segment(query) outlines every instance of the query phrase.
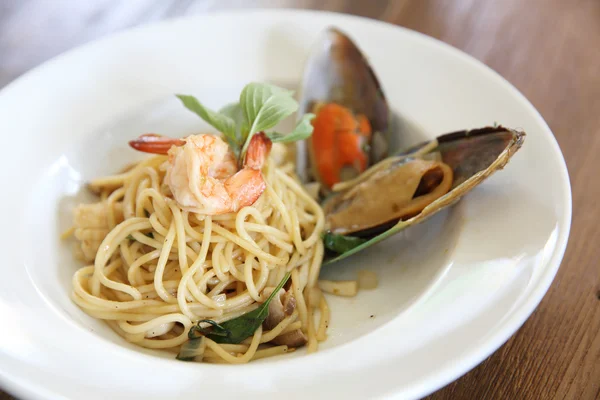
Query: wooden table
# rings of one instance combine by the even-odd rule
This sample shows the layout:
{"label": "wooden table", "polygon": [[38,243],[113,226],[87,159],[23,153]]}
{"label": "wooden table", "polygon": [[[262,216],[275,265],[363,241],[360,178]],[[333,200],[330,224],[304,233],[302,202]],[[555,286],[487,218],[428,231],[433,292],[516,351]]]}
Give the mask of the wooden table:
{"label": "wooden table", "polygon": [[[151,0],[145,1],[1,0],[0,5],[0,87],[32,67],[69,48],[117,30],[159,19],[226,8],[255,7],[298,7],[344,12],[382,20],[410,28],[442,40],[476,57],[503,75],[528,97],[542,114],[555,134],[566,158],[573,186],[574,210],[572,232],[565,258],[557,277],[538,309],[518,332],[499,350],[473,371],[429,397],[435,399],[600,399],[600,202],[600,67],[600,0],[241,0]],[[0,399],[11,399],[7,394],[0,394]]]}

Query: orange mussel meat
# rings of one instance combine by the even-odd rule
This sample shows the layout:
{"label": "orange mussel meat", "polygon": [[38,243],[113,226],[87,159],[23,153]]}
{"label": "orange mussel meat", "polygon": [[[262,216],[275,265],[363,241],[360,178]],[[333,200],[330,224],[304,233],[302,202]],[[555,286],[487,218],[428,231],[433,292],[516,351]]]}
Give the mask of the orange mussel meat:
{"label": "orange mussel meat", "polygon": [[317,108],[316,116],[312,122],[314,129],[311,140],[313,159],[316,171],[322,184],[329,188],[335,184],[358,175],[366,170],[369,165],[368,145],[372,132],[371,126],[367,118],[363,115],[354,115],[349,109],[334,103],[328,103]]}

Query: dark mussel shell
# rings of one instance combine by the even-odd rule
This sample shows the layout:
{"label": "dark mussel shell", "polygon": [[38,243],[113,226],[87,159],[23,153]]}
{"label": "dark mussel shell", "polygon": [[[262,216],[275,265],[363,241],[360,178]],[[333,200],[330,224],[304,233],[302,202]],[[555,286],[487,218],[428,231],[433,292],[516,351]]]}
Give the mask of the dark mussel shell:
{"label": "dark mussel shell", "polygon": [[[329,28],[324,32],[322,37],[316,44],[307,61],[300,90],[300,101],[298,118],[307,113],[313,112],[316,105],[326,103],[335,103],[347,108],[357,115],[364,115],[369,121],[373,133],[368,148],[370,164],[374,164],[387,156],[388,142],[387,137],[390,124],[390,110],[378,79],[365,57],[355,43],[345,34],[336,28]],[[309,141],[298,143],[297,156],[298,173],[303,180],[319,180],[311,166],[309,150],[311,146]]]}
{"label": "dark mussel shell", "polygon": [[[503,168],[524,142],[525,133],[499,126],[469,130],[457,131],[440,136],[432,141],[421,143],[390,158],[389,166],[368,178],[329,197],[323,204],[326,216],[329,240],[336,239],[341,246],[330,245],[329,249],[341,254],[334,259],[343,258],[382,240],[408,227],[421,222],[432,215],[453,204],[495,172]],[[452,182],[448,191],[434,200],[417,213],[408,215],[399,215],[394,212],[396,199],[389,193],[398,193],[397,189],[390,186],[392,182],[401,184],[407,180],[401,176],[403,169],[407,164],[429,159],[438,160],[452,169]],[[441,180],[436,177],[437,172],[420,176],[421,181],[411,187],[412,195],[415,199],[430,192]],[[374,210],[375,217],[369,221],[368,210]],[[340,223],[340,218],[334,219],[341,213],[348,218]],[[368,195],[373,190],[378,191],[376,196]],[[390,210],[382,218],[382,210]],[[369,204],[361,196],[369,197]],[[386,187],[381,187],[380,182],[386,182]],[[395,181],[395,173],[400,180]],[[421,187],[431,187],[422,191]],[[341,247],[345,251],[338,251]],[[335,220],[335,226],[331,223]]]}

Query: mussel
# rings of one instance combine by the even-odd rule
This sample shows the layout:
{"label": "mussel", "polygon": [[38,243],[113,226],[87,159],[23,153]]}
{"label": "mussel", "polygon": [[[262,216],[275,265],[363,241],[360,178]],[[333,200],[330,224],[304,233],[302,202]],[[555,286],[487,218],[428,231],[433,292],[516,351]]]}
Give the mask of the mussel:
{"label": "mussel", "polygon": [[308,112],[316,113],[312,138],[298,148],[297,156],[299,175],[307,182],[319,182],[321,199],[326,218],[325,246],[328,250],[327,263],[342,259],[426,219],[441,210],[452,205],[496,171],[502,169],[524,142],[525,134],[499,125],[448,133],[398,152],[390,152],[388,144],[391,113],[380,85],[372,69],[358,48],[346,35],[334,28],[329,28],[309,58],[302,85],[299,117]]}
{"label": "mussel", "polygon": [[353,180],[334,186],[334,193],[324,200],[323,205],[326,217],[326,228],[325,243],[327,248],[334,253],[332,261],[344,258],[426,219],[439,211],[453,204],[495,172],[503,168],[524,142],[525,133],[499,126],[447,133],[431,141],[425,142],[397,155],[386,158]]}
{"label": "mussel", "polygon": [[385,158],[388,154],[387,137],[389,133],[390,117],[389,107],[376,75],[359,49],[346,35],[336,28],[330,28],[325,31],[310,55],[304,73],[300,94],[299,114],[312,113],[316,114],[313,124],[315,129],[312,136],[297,154],[301,155],[297,162],[299,175],[306,181],[313,180],[320,182],[323,192],[327,193],[333,184],[356,177],[371,165]]}

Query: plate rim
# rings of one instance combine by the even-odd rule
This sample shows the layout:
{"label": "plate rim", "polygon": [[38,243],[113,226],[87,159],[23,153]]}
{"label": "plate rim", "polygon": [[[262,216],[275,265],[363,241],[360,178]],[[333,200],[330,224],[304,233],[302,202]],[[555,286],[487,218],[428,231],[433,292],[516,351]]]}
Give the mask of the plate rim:
{"label": "plate rim", "polygon": [[[282,14],[295,15],[302,14],[306,17],[313,15],[328,15],[334,18],[348,19],[375,25],[385,25],[433,43],[441,50],[450,52],[456,57],[485,71],[489,77],[497,80],[515,96],[544,129],[545,139],[550,142],[561,173],[562,199],[565,207],[561,222],[563,230],[559,230],[555,247],[548,260],[544,261],[545,267],[539,282],[522,301],[517,310],[513,311],[500,328],[481,345],[459,359],[455,366],[440,369],[438,373],[420,381],[420,385],[412,387],[412,391],[402,391],[402,395],[417,396],[425,396],[443,387],[467,373],[496,351],[517,332],[537,308],[552,284],[563,260],[570,235],[573,209],[571,184],[567,165],[559,145],[552,131],[540,113],[526,97],[510,82],[487,64],[448,43],[405,27],[371,18],[337,12],[301,9],[285,9],[258,8],[252,9],[218,10],[168,18],[138,25],[106,35],[77,46],[59,54],[30,69],[10,82],[0,90],[0,99],[8,95],[26,81],[37,75],[44,74],[44,70],[52,64],[59,63],[64,59],[85,51],[101,43],[117,40],[120,36],[157,28],[168,29],[167,26],[189,20],[203,19],[215,15],[260,15],[271,14],[272,18]],[[0,370],[0,382],[5,390],[16,395],[37,398],[61,398],[61,394],[50,391],[43,387],[28,383],[4,370]],[[557,220],[561,219],[559,214]]]}

